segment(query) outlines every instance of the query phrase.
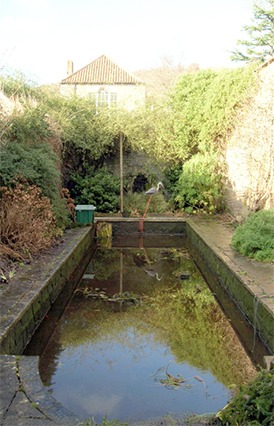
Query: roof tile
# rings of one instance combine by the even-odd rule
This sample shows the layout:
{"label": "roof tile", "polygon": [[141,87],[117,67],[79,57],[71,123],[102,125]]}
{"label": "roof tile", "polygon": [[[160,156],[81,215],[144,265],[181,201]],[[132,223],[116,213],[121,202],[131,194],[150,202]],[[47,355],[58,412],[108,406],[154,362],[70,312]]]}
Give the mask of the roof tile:
{"label": "roof tile", "polygon": [[112,61],[106,56],[102,55],[100,57],[81,69],[61,81],[61,84],[139,84],[143,82],[137,78],[121,68]]}

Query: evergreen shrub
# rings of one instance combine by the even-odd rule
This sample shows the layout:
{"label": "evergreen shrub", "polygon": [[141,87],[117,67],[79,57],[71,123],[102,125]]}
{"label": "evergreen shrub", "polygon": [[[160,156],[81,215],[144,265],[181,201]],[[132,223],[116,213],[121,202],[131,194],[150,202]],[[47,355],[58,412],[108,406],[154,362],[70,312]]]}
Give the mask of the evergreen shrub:
{"label": "evergreen shrub", "polygon": [[118,177],[115,176],[105,169],[101,169],[95,173],[92,169],[87,169],[86,175],[82,176],[78,174],[71,176],[71,180],[73,183],[73,188],[70,190],[73,196],[76,204],[92,204],[96,206],[96,211],[105,213],[118,211],[119,207],[120,182]]}
{"label": "evergreen shrub", "polygon": [[19,143],[36,143],[39,141],[44,141],[52,136],[53,136],[53,132],[49,124],[46,119],[45,112],[44,108],[35,105],[31,105],[30,102],[26,106],[25,104],[23,111],[15,111],[9,119],[10,125],[5,133],[4,138],[7,142],[15,141]]}
{"label": "evergreen shrub", "polygon": [[175,191],[175,201],[179,207],[189,213],[199,210],[208,213],[212,213],[220,210],[222,206],[221,175],[217,168],[218,168],[217,159],[216,155],[210,154],[197,154],[184,164]]}
{"label": "evergreen shrub", "polygon": [[269,210],[262,210],[255,213],[251,213],[245,222],[237,227],[232,238],[232,246],[234,250],[241,254],[255,259],[259,261],[274,261],[274,209]]}

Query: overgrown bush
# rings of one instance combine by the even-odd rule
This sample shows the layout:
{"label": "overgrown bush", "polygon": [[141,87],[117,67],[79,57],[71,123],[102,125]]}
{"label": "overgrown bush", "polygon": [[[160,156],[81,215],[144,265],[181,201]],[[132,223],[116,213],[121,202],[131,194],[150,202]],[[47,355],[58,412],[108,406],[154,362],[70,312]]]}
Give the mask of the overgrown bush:
{"label": "overgrown bush", "polygon": [[198,72],[185,75],[184,74],[175,87],[172,98],[173,99],[172,103],[175,115],[175,121],[174,128],[176,135],[178,149],[181,151],[181,158],[184,160],[188,158],[192,155],[198,152],[200,140],[200,133],[203,129],[204,123],[203,117],[204,113],[204,105],[205,105],[209,88],[214,81],[217,75],[217,72],[210,70],[203,70]]}
{"label": "overgrown bush", "polygon": [[12,187],[16,181],[26,180],[31,185],[39,187],[43,196],[48,197],[52,204],[55,215],[57,219],[58,226],[63,226],[67,224],[68,213],[66,207],[64,199],[61,194],[61,175],[58,167],[59,163],[58,158],[47,143],[33,144],[29,144],[13,142],[6,145],[0,152],[0,161],[1,165],[0,174],[0,186],[5,186]]}
{"label": "overgrown bush", "polygon": [[0,212],[1,243],[0,250],[1,252],[17,260],[21,259],[24,260],[28,258],[51,245],[56,237],[61,233],[57,227],[51,204],[48,198],[43,196],[40,189],[36,186],[31,186],[22,184],[18,184],[13,188],[1,187]]}
{"label": "overgrown bush", "polygon": [[4,136],[4,142],[6,141],[10,142],[15,141],[19,143],[29,144],[32,143],[37,143],[41,141],[44,141],[53,136],[52,130],[45,116],[46,114],[45,109],[41,107],[30,102],[29,102],[23,106],[21,111],[15,110],[9,119],[10,125]]}
{"label": "overgrown bush", "polygon": [[173,105],[175,117],[174,124],[174,128],[177,138],[177,148],[182,150],[180,158],[185,159],[199,151],[205,151],[217,148],[219,143],[226,138],[226,136],[235,124],[233,120],[236,114],[237,110],[250,94],[255,82],[254,71],[254,67],[249,66],[240,68],[233,70],[222,70],[217,72],[212,70],[202,70],[196,73],[183,75],[175,87],[173,95]]}
{"label": "overgrown bush", "polygon": [[71,177],[72,181],[74,185],[71,192],[76,201],[77,204],[92,204],[96,206],[96,211],[103,212],[105,213],[118,211],[119,207],[120,182],[118,178],[104,169],[102,169],[95,173],[92,169],[88,169],[88,173],[83,176],[78,174]]}
{"label": "overgrown bush", "polygon": [[[110,151],[113,145],[115,134],[114,122],[109,112],[104,110],[97,114],[94,103],[89,99],[78,97],[63,98],[65,97],[55,95],[50,97],[47,101],[46,105],[51,116],[59,126],[62,140],[64,145],[64,152],[73,144],[78,149],[83,151],[88,150],[90,156],[95,160],[99,159]],[[70,154],[66,152],[67,157]]]}
{"label": "overgrown bush", "polygon": [[217,156],[212,154],[208,155],[197,154],[183,165],[182,171],[175,189],[175,201],[180,209],[182,209],[189,213],[199,210],[208,213],[212,213],[221,209],[222,203],[221,173],[218,169]]}
{"label": "overgrown bush", "polygon": [[22,73],[17,72],[14,76],[4,75],[0,76],[0,88],[6,96],[14,98],[21,98],[34,97],[38,90],[34,87],[33,82],[29,81]]}
{"label": "overgrown bush", "polygon": [[237,227],[232,238],[232,248],[239,253],[260,261],[274,261],[274,241],[273,237],[274,233],[274,209],[269,210],[262,210],[258,212],[250,214],[245,223]]}
{"label": "overgrown bush", "polygon": [[240,390],[227,406],[216,415],[221,420],[222,425],[257,426],[270,426],[274,424],[274,402],[273,398],[274,376],[274,369],[268,371],[262,369],[253,381],[246,385],[241,387]]}

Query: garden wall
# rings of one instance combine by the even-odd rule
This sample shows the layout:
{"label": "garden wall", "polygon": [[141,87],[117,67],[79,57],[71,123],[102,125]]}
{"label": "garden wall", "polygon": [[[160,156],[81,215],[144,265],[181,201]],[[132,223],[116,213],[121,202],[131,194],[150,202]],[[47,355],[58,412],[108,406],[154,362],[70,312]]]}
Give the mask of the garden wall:
{"label": "garden wall", "polygon": [[274,163],[273,159],[274,145],[274,57],[269,61],[255,71],[256,77],[258,81],[258,90],[256,94],[239,113],[235,129],[228,142],[225,154],[225,160],[227,168],[227,180],[225,197],[227,206],[230,212],[241,220],[245,218],[250,211],[255,211],[261,209],[268,209],[274,207],[273,198],[274,189],[273,182],[273,169]]}

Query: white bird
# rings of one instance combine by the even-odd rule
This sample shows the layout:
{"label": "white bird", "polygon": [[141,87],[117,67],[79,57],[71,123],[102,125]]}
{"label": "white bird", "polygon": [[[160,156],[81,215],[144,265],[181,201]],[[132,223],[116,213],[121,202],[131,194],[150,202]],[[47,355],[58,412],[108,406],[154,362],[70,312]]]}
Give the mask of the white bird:
{"label": "white bird", "polygon": [[147,191],[146,192],[147,195],[153,195],[161,189],[164,189],[164,184],[163,186],[162,182],[158,182],[157,187],[153,187],[151,188]]}
{"label": "white bird", "polygon": [[144,220],[149,207],[151,201],[154,194],[158,192],[159,190],[164,188],[164,184],[163,186],[162,182],[158,182],[157,187],[153,187],[146,191],[146,194],[149,195],[149,198],[143,215],[141,219],[140,217],[139,224],[139,231],[141,234],[144,230]]}

